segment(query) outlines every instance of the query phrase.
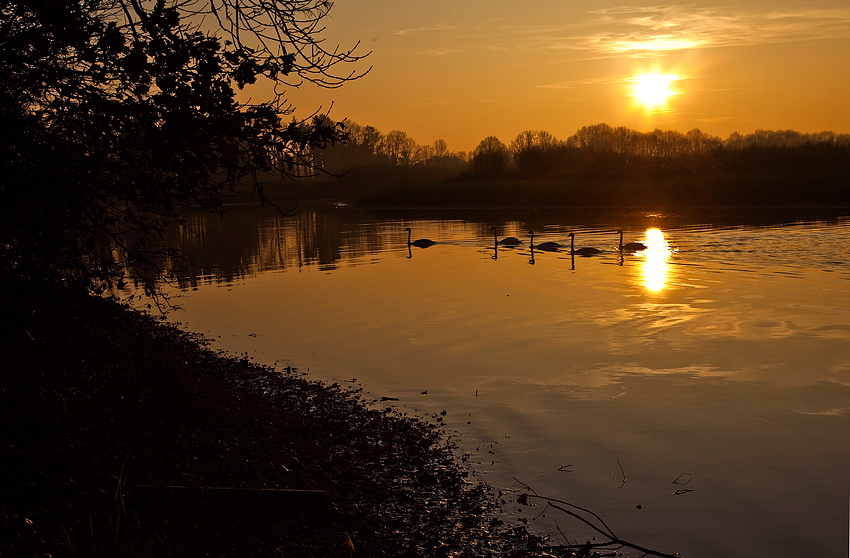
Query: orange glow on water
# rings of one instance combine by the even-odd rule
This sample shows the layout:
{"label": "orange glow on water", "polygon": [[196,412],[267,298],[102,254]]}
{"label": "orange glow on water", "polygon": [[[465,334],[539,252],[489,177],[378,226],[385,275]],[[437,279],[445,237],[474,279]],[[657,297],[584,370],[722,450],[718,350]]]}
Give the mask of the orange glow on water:
{"label": "orange glow on water", "polygon": [[671,249],[662,231],[656,228],[652,228],[646,231],[646,241],[647,249],[641,253],[645,259],[642,265],[643,284],[646,289],[652,292],[660,292],[666,287],[668,282],[669,268],[668,261],[671,254]]}

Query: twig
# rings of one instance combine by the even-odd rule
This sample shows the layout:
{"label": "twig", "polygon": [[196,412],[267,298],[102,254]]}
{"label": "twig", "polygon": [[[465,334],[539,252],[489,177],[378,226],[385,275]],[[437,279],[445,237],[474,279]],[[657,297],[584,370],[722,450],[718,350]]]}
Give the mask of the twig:
{"label": "twig", "polygon": [[560,528],[556,518],[554,518],[554,521],[556,528],[558,531],[566,541],[569,545],[570,543],[569,538],[566,536]]}
{"label": "twig", "polygon": [[[618,538],[616,536],[613,532],[601,518],[593,512],[570,503],[563,501],[550,499],[539,496],[530,496],[534,497],[547,499],[549,505],[579,520],[601,534],[614,540]],[[603,530],[588,520],[575,513],[565,509],[552,503],[553,501],[583,511],[592,515],[604,526],[607,531]]]}
{"label": "twig", "polygon": [[531,486],[521,481],[515,477],[512,477],[513,479],[522,485],[526,489],[534,493],[534,496],[537,496],[537,494]]}
{"label": "twig", "polygon": [[547,504],[539,514],[533,518],[535,520],[542,516],[549,507],[550,507],[548,501]]}
{"label": "twig", "polygon": [[[644,552],[643,556],[654,556],[662,558],[680,558],[682,557],[674,554],[667,554],[617,539],[612,539],[611,541],[602,543],[595,543],[579,545],[563,545],[555,547],[547,547],[547,550],[574,549],[576,548],[599,549],[609,549],[614,550],[625,547],[631,548],[638,551]],[[615,546],[617,548],[610,548]]]}
{"label": "twig", "polygon": [[619,458],[617,458],[617,462],[623,476],[623,478],[621,486],[618,488],[623,488],[626,482],[626,477],[622,466],[620,463]]}
{"label": "twig", "polygon": [[[689,484],[693,480],[693,476],[689,473],[682,473],[671,483],[681,486],[685,486]],[[690,492],[694,491],[694,489],[682,488],[676,490],[672,495],[681,495]],[[687,474],[687,479],[683,482],[679,481]]]}
{"label": "twig", "polygon": [[[686,472],[681,474],[671,483],[675,484],[683,486],[689,484],[693,478],[693,477],[694,476],[689,473]],[[681,478],[686,475],[689,476],[685,482],[679,482]]]}
{"label": "twig", "polygon": [[[536,498],[545,500],[547,505],[544,511],[550,507],[558,510],[578,520],[609,540],[593,543],[589,541],[581,545],[576,541],[572,545],[555,518],[555,526],[562,537],[566,540],[567,544],[555,547],[546,547],[546,550],[604,549],[611,550],[627,547],[644,553],[644,556],[655,556],[661,558],[680,558],[679,556],[662,552],[644,547],[619,538],[607,524],[596,514],[589,510],[562,500],[554,499],[539,495],[528,485],[514,478],[518,482],[533,494],[526,493],[518,497],[527,503],[527,498]],[[583,516],[567,507],[591,515],[601,526],[597,525],[594,521]]]}

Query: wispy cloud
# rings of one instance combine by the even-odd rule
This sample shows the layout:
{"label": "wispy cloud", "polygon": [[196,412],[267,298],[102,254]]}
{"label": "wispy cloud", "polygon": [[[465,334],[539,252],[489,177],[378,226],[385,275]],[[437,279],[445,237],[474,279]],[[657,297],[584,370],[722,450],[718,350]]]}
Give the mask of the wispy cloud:
{"label": "wispy cloud", "polygon": [[450,55],[456,51],[452,49],[439,47],[433,48],[424,48],[413,51],[418,54],[423,56],[434,57],[440,57]]}
{"label": "wispy cloud", "polygon": [[598,31],[575,39],[574,45],[579,49],[611,54],[636,54],[689,49],[771,44],[834,38],[850,38],[850,6],[818,8],[804,7],[705,7],[674,5],[606,8],[589,12],[598,18],[592,24]]}
{"label": "wispy cloud", "polygon": [[[622,56],[637,57],[682,50],[784,43],[839,38],[850,39],[850,6],[831,4],[825,7],[807,6],[760,6],[706,7],[690,5],[621,6],[589,11],[570,21],[557,21],[544,25],[520,25],[501,20],[480,21],[474,24],[437,25],[396,31],[395,36],[422,39],[439,34],[447,52],[493,51],[508,52],[547,52],[570,51],[584,54],[585,59]],[[542,58],[535,63],[547,63]]]}
{"label": "wispy cloud", "polygon": [[543,88],[566,89],[573,89],[579,86],[594,85],[603,85],[622,84],[633,83],[635,79],[633,75],[627,75],[618,75],[579,80],[562,81],[555,83],[541,85],[537,87]]}
{"label": "wispy cloud", "polygon": [[395,35],[400,36],[422,35],[434,32],[443,32],[457,29],[457,26],[436,25],[438,26],[423,27],[399,30],[394,32]]}
{"label": "wispy cloud", "polygon": [[695,121],[708,124],[719,124],[733,122],[751,122],[755,120],[751,119],[744,120],[738,116],[716,116],[714,117],[709,117],[695,118]]}

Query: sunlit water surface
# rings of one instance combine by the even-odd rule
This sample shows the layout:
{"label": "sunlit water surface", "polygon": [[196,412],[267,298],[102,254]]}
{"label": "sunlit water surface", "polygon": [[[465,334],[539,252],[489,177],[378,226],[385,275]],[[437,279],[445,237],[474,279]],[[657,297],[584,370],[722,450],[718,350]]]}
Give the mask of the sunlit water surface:
{"label": "sunlit water surface", "polygon": [[[528,520],[530,530],[581,542],[593,534],[555,510],[527,509],[512,500],[528,485],[540,494],[594,510],[621,538],[659,551],[696,557],[773,556],[847,556],[850,447],[850,219],[718,223],[663,215],[532,215],[512,220],[493,214],[403,218],[327,206],[287,220],[254,208],[223,219],[197,216],[180,240],[192,256],[211,265],[195,272],[187,268],[180,292],[182,309],[170,317],[216,340],[217,346],[279,367],[292,365],[318,379],[362,387],[366,395],[414,415],[440,417],[468,457],[474,475],[504,493],[507,521]],[[535,228],[535,241],[569,243],[568,232],[576,232],[576,247],[593,246],[604,252],[589,258],[529,249],[528,229]],[[494,247],[491,226],[524,240],[518,248]],[[648,244],[646,252],[619,253],[617,229],[625,229],[625,240]],[[426,249],[407,248],[407,228],[439,243]]]}

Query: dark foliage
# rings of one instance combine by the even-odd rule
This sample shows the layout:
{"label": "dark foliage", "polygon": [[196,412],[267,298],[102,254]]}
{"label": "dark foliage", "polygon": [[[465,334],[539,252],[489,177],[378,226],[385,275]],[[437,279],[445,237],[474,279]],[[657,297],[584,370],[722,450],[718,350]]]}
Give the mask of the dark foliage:
{"label": "dark foliage", "polygon": [[[307,123],[295,121],[280,88],[307,80],[332,88],[358,76],[351,73],[337,73],[338,67],[360,59],[350,50],[324,50],[317,33],[332,4],[313,0],[260,1],[250,0],[194,0],[178,3],[136,0],[1,0],[0,15],[0,174],[3,178],[0,194],[0,266],[21,276],[46,278],[99,292],[115,284],[128,270],[147,279],[151,290],[160,271],[155,259],[177,255],[159,243],[166,229],[174,225],[180,204],[214,211],[246,178],[260,199],[266,200],[258,173],[277,173],[284,177],[305,175],[301,167],[313,164],[306,154],[345,138],[344,126],[323,118]],[[237,91],[256,82],[276,91],[267,103],[240,102]]]}

